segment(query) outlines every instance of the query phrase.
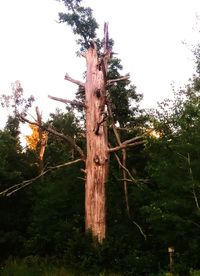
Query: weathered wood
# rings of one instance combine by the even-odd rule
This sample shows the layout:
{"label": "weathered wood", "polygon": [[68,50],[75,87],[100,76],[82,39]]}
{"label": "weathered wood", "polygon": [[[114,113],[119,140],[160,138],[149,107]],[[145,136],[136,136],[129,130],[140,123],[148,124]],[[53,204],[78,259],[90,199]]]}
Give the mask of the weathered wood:
{"label": "weathered wood", "polygon": [[84,83],[78,80],[72,78],[72,76],[71,78],[67,72],[65,75],[65,78],[64,79],[69,81],[73,83],[78,85],[79,86],[85,87],[84,86],[86,85]]}
{"label": "weathered wood", "polygon": [[48,95],[49,98],[54,100],[57,101],[67,104],[69,104],[74,107],[84,107],[86,106],[82,103],[75,100],[71,101],[71,100],[61,98],[52,96],[50,95]]}
{"label": "weathered wood", "polygon": [[86,95],[86,131],[87,149],[86,172],[85,195],[85,221],[86,231],[90,231],[95,238],[101,243],[105,237],[106,233],[106,194],[105,187],[107,178],[108,166],[108,143],[105,111],[106,95],[106,84],[105,75],[107,64],[107,60],[99,61],[95,44],[88,49],[86,54],[87,70],[85,89]]}

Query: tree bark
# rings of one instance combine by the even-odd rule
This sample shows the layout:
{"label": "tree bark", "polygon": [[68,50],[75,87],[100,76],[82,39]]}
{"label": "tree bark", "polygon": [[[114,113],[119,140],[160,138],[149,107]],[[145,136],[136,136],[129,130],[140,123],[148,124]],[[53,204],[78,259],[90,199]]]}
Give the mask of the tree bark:
{"label": "tree bark", "polygon": [[96,238],[100,243],[104,240],[106,233],[106,191],[105,187],[107,178],[109,158],[108,155],[108,144],[107,131],[105,107],[106,99],[106,84],[105,73],[107,69],[105,62],[107,61],[105,57],[100,62],[97,54],[97,50],[95,45],[92,46],[88,50],[86,54],[87,70],[85,89],[86,95],[86,132],[87,148],[86,171],[85,196],[85,221],[86,231],[91,232],[92,236]]}

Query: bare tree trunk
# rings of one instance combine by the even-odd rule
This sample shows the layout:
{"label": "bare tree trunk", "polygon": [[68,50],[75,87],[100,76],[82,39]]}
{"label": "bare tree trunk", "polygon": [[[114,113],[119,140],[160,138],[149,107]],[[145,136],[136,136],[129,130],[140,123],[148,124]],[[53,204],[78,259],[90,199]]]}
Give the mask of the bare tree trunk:
{"label": "bare tree trunk", "polygon": [[105,237],[106,231],[106,191],[105,187],[107,178],[108,166],[108,144],[107,131],[105,107],[106,97],[106,85],[105,74],[107,67],[105,63],[106,59],[99,61],[96,46],[95,45],[89,48],[86,54],[87,68],[87,74],[85,87],[86,95],[86,130],[87,150],[85,196],[85,219],[86,231],[91,232],[93,237],[97,238],[98,242],[102,242]]}

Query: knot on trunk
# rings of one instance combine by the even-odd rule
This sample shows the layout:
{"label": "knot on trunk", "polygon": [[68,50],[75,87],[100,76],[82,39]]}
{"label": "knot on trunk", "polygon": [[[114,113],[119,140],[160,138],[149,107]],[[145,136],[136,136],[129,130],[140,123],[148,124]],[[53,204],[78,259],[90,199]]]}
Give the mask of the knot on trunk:
{"label": "knot on trunk", "polygon": [[100,159],[98,155],[95,155],[94,159],[94,163],[97,165],[100,165]]}
{"label": "knot on trunk", "polygon": [[101,91],[102,90],[98,89],[95,91],[96,93],[97,98],[100,98],[101,96]]}

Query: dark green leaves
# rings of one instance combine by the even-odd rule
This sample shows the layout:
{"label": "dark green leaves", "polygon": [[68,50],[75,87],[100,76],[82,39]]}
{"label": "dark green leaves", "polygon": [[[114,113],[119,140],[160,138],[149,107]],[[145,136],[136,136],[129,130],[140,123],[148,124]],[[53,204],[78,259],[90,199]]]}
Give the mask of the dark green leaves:
{"label": "dark green leaves", "polygon": [[67,7],[68,11],[67,13],[59,13],[59,18],[60,22],[65,22],[70,26],[71,26],[73,33],[78,36],[77,44],[81,46],[81,50],[87,49],[90,45],[90,41],[95,39],[96,37],[96,31],[98,27],[98,25],[95,18],[93,17],[91,8],[81,6],[81,0],[62,0],[62,1],[65,5]]}

